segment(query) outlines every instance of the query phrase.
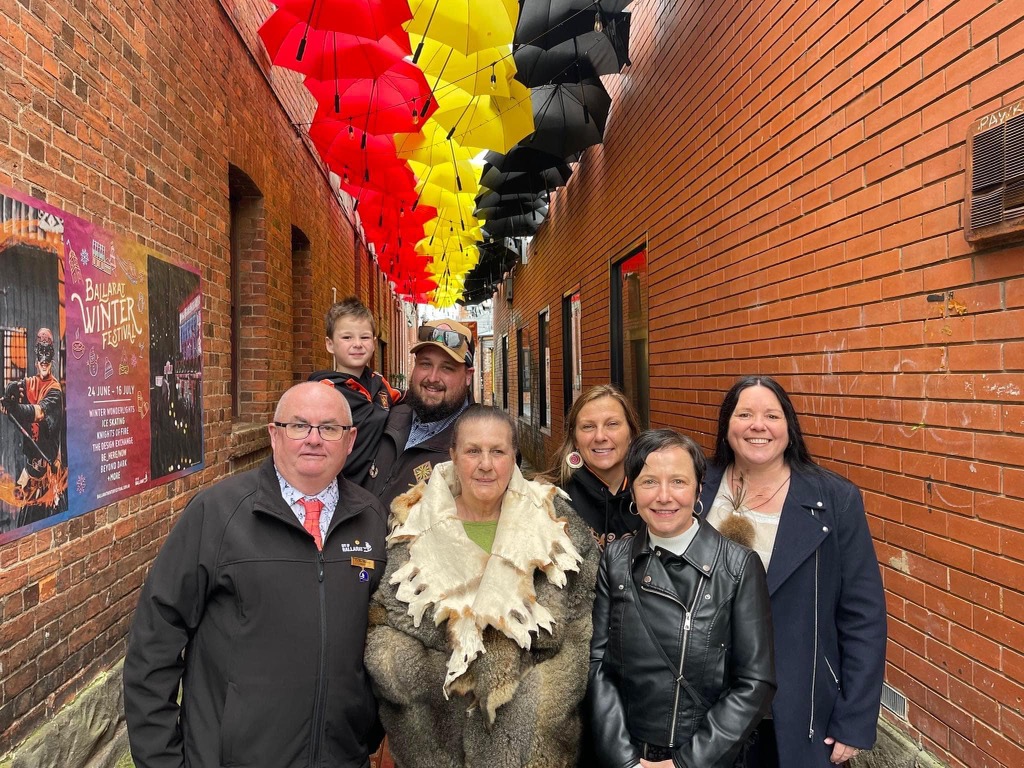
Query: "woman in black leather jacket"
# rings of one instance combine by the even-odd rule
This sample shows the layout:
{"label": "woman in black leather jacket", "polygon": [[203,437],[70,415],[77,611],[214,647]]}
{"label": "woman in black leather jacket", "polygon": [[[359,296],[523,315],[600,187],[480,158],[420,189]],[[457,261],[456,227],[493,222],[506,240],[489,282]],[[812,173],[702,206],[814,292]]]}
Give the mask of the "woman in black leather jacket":
{"label": "woman in black leather jacket", "polygon": [[646,431],[631,445],[625,465],[637,512],[646,524],[637,535],[611,542],[604,553],[597,582],[588,695],[590,723],[599,764],[612,768],[730,768],[740,762],[746,740],[770,706],[775,687],[771,617],[764,570],[756,553],[726,538],[693,516],[706,464],[701,450],[691,439],[666,429]]}

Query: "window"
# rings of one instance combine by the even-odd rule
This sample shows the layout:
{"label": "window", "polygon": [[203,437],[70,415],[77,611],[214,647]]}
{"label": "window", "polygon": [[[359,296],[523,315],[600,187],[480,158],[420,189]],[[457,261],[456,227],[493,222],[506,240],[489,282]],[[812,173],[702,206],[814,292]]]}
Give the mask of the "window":
{"label": "window", "polygon": [[298,228],[293,226],[291,237],[292,287],[292,352],[293,380],[297,382],[304,381],[309,373],[317,369],[315,351],[323,347],[315,343],[319,341],[321,324],[313,317],[311,245],[306,235]]}
{"label": "window", "polygon": [[649,426],[648,304],[648,279],[646,249],[640,248],[612,266],[611,298],[611,362],[613,382],[620,386],[636,407],[643,429]]}
{"label": "window", "polygon": [[502,408],[507,412],[509,409],[509,403],[508,390],[509,386],[508,369],[508,336],[503,334],[501,342],[501,356],[500,360],[501,374]]}
{"label": "window", "polygon": [[545,309],[538,315],[538,345],[540,370],[538,380],[538,410],[540,427],[545,428],[550,427],[551,417],[549,396],[550,388],[550,371],[551,365],[549,344],[548,340],[549,310]]}
{"label": "window", "polygon": [[580,291],[577,290],[564,297],[562,309],[563,387],[563,396],[564,413],[567,415],[572,405],[582,392],[582,353],[581,330],[581,306]]}
{"label": "window", "polygon": [[[231,356],[231,410],[233,420],[249,420],[263,415],[252,400],[256,388],[252,386],[256,372],[255,367],[243,363],[254,358],[258,334],[265,333],[260,324],[251,322],[252,317],[266,316],[267,288],[265,281],[265,272],[257,278],[252,265],[265,262],[265,228],[263,195],[252,180],[240,169],[230,165],[229,172],[230,220]],[[243,383],[243,375],[250,377]],[[243,316],[249,320],[243,324]]]}
{"label": "window", "polygon": [[529,422],[532,417],[532,389],[531,385],[532,371],[530,356],[529,334],[527,329],[519,328],[517,332],[518,350],[518,395],[519,417]]}

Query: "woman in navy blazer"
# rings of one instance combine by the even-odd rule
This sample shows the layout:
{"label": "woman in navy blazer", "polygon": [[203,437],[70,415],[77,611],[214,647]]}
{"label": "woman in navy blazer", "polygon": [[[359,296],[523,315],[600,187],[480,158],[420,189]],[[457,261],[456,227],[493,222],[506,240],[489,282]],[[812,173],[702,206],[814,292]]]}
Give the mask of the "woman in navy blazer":
{"label": "woman in navy blazer", "polygon": [[812,768],[842,763],[874,745],[884,670],[886,643],[886,609],[879,569],[859,490],[847,480],[816,465],[807,450],[792,401],[782,387],[770,377],[747,377],[739,380],[726,395],[721,406],[714,454],[700,497],[710,523],[720,529],[740,528],[765,563],[775,634],[775,657],[778,688],[771,714],[757,730],[748,751],[747,767]]}

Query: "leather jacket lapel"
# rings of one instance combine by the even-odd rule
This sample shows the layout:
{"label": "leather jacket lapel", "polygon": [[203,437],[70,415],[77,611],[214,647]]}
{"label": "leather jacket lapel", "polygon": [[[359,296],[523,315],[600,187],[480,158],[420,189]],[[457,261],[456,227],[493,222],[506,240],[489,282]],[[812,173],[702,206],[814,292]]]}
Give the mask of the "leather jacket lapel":
{"label": "leather jacket lapel", "polygon": [[783,508],[767,575],[769,594],[773,594],[799,567],[804,561],[811,557],[828,535],[827,526],[823,525],[821,515],[828,511],[817,483],[802,473],[794,472],[790,489]]}

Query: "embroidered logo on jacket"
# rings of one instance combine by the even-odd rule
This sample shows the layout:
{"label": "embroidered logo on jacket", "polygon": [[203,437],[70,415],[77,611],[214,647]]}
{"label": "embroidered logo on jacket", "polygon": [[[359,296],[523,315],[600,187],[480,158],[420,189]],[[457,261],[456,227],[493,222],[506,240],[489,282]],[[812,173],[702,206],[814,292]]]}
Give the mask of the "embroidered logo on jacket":
{"label": "embroidered logo on jacket", "polygon": [[369,541],[361,545],[357,540],[355,544],[343,543],[341,546],[341,551],[347,553],[355,553],[357,552],[368,553],[372,551],[372,545]]}
{"label": "embroidered logo on jacket", "polygon": [[416,481],[421,482],[429,480],[432,472],[432,465],[430,461],[427,461],[413,469]]}

